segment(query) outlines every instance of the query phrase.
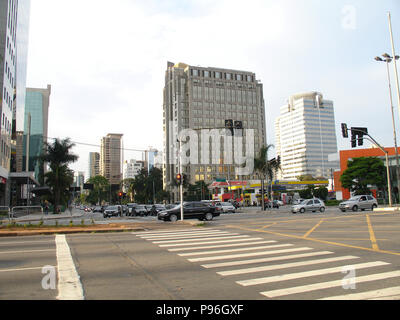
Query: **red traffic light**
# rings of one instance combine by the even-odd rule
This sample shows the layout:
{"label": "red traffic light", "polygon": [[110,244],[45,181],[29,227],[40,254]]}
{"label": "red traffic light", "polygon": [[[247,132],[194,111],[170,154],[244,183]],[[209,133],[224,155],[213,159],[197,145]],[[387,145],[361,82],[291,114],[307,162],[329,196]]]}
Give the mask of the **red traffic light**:
{"label": "red traffic light", "polygon": [[122,197],[124,195],[122,194],[124,193],[120,192],[118,193],[119,197]]}
{"label": "red traffic light", "polygon": [[176,177],[177,181],[180,183],[182,179],[182,175],[181,174],[177,174]]}

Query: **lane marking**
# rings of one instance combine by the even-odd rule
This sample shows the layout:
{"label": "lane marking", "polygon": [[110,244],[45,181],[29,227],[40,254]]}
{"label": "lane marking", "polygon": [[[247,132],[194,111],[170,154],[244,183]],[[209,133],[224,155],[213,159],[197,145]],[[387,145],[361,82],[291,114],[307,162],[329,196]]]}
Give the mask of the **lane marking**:
{"label": "lane marking", "polygon": [[[208,264],[202,265],[202,267],[207,268],[216,268],[220,267],[233,266],[250,264],[266,262],[269,262],[282,260],[295,259],[299,258],[316,256],[320,255],[333,254],[333,252],[327,251],[318,251],[320,252],[315,252],[300,254],[282,256],[265,258],[244,260],[229,262],[220,263]],[[311,248],[307,248],[306,250],[312,250]]]}
{"label": "lane marking", "polygon": [[395,296],[393,297],[397,300],[400,294],[400,286],[398,287],[394,287],[375,290],[357,293],[352,294],[342,295],[335,296],[322,298],[317,300],[359,300],[374,299],[381,298],[385,299]]}
{"label": "lane marking", "polygon": [[39,243],[48,243],[54,245],[54,240],[52,239],[48,241],[42,240],[44,241],[26,241],[10,242],[0,242],[0,245],[4,245],[8,244],[6,245],[13,244],[22,244]]}
{"label": "lane marking", "polygon": [[41,252],[45,252],[54,251],[57,249],[53,248],[55,249],[45,249],[29,250],[12,251],[4,251],[0,252],[0,254],[8,254],[25,253]]}
{"label": "lane marking", "polygon": [[266,255],[282,253],[300,251],[305,249],[303,248],[294,248],[292,249],[287,249],[277,250],[265,251],[253,253],[239,254],[231,255],[215,256],[211,257],[195,258],[188,259],[188,261],[193,262],[205,261],[220,260],[228,259],[245,257],[256,256]]}
{"label": "lane marking", "polygon": [[240,243],[228,244],[215,245],[205,246],[192,247],[186,248],[181,248],[169,249],[167,250],[173,252],[180,251],[185,251],[203,249],[222,248],[227,247],[231,247],[246,246],[260,244],[274,243],[277,241],[272,240],[270,241],[257,241]]}
{"label": "lane marking", "polygon": [[246,248],[232,249],[220,250],[216,250],[199,252],[195,252],[178,254],[180,256],[189,256],[204,255],[220,253],[224,253],[235,252],[246,251],[257,250],[273,248],[283,247],[294,246],[291,244],[279,244],[275,245],[271,245],[254,247]]}
{"label": "lane marking", "polygon": [[319,264],[339,261],[355,259],[360,258],[355,256],[343,256],[341,257],[335,257],[322,259],[318,259],[298,262],[281,264],[250,268],[239,269],[226,271],[217,272],[217,274],[224,276],[236,275],[241,274],[260,272],[289,268],[312,265],[315,264]]}
{"label": "lane marking", "polygon": [[221,231],[219,232],[206,233],[196,234],[198,233],[183,235],[177,235],[163,236],[159,236],[145,237],[147,238],[142,237],[140,238],[147,240],[152,241],[150,240],[175,239],[185,238],[196,237],[204,237],[211,236],[216,235],[214,236],[225,235],[229,235],[236,234],[238,233],[225,232]]}
{"label": "lane marking", "polygon": [[143,235],[137,235],[138,237],[143,238],[161,237],[176,236],[181,236],[197,234],[206,234],[217,233],[226,232],[228,231],[214,230],[216,231],[212,230],[210,231],[206,231],[188,232],[170,233],[157,234]]}
{"label": "lane marking", "polygon": [[[325,289],[336,287],[341,287],[343,283],[343,279],[326,282],[311,284],[308,285],[276,290],[260,292],[263,295],[271,298],[288,295],[307,292]],[[374,281],[386,279],[390,278],[399,277],[400,275],[400,271],[393,271],[395,272],[390,272],[374,274],[358,277],[356,278],[357,284],[364,282]]]}
{"label": "lane marking", "polygon": [[[249,286],[270,283],[290,280],[309,277],[329,274],[334,273],[341,273],[344,267],[350,267],[360,269],[374,267],[378,266],[389,265],[390,263],[379,261],[371,262],[357,264],[347,265],[337,267],[322,269],[308,271],[288,274],[252,279],[240,281],[237,281],[238,284],[245,286]],[[347,259],[353,259],[357,257],[348,256]]]}
{"label": "lane marking", "polygon": [[[132,234],[137,235],[152,234],[169,233],[173,233],[183,231],[181,232],[198,231],[203,231],[198,229],[192,228],[188,229],[182,229],[164,230],[160,230],[156,232],[155,231],[137,232],[132,232]],[[206,229],[209,230],[216,230],[214,229]]]}
{"label": "lane marking", "polygon": [[[201,238],[191,238],[193,239],[175,240],[169,240],[157,241],[153,241],[153,243],[157,244],[170,243],[174,243],[191,242],[199,240],[201,240]],[[248,238],[251,236],[245,235],[238,235],[234,234],[231,236],[212,237],[207,236],[206,239],[207,240],[230,239],[244,238]]]}
{"label": "lane marking", "polygon": [[375,250],[371,248],[366,247],[362,247],[348,244],[329,241],[323,240],[324,239],[310,238],[306,238],[306,239],[300,236],[292,235],[278,232],[274,232],[265,230],[260,230],[242,227],[237,226],[233,225],[226,225],[226,227],[229,227],[247,231],[256,232],[261,232],[276,235],[281,236],[298,239],[302,239],[309,240],[315,242],[328,244],[338,246],[349,248],[353,248],[368,251],[378,252],[383,253],[400,256],[400,252],[396,252],[384,250],[378,249],[380,250]]}
{"label": "lane marking", "polygon": [[180,247],[196,245],[210,244],[229,243],[236,243],[248,241],[258,240],[262,240],[264,238],[258,237],[247,237],[249,238],[241,239],[225,240],[205,241],[203,240],[198,242],[190,243],[183,243],[173,244],[159,245],[159,247],[175,247],[179,246]]}
{"label": "lane marking", "polygon": [[[8,272],[21,271],[34,270],[39,269],[43,269],[43,266],[39,267],[31,267],[23,268],[7,269],[0,269],[0,272]],[[53,267],[55,267],[54,265]]]}
{"label": "lane marking", "polygon": [[318,222],[320,223],[318,223],[305,234],[304,235],[303,237],[306,238],[318,227],[319,227],[324,220],[325,219],[322,219]]}
{"label": "lane marking", "polygon": [[379,247],[378,247],[376,238],[371,224],[370,217],[367,213],[366,218],[368,226],[368,230],[370,235],[370,239],[372,244],[372,249],[375,250],[379,250]]}
{"label": "lane marking", "polygon": [[70,250],[65,235],[56,235],[55,239],[56,245],[56,250],[57,259],[58,267],[58,293],[57,300],[83,300],[84,298],[82,285],[80,281],[80,278],[76,270]]}

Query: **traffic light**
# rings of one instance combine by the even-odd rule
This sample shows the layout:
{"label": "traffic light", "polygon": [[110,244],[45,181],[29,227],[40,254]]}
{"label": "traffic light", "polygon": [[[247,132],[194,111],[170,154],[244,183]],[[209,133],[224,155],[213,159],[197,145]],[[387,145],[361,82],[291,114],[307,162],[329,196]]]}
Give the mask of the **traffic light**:
{"label": "traffic light", "polygon": [[364,127],[353,127],[351,128],[352,136],[352,147],[356,147],[358,141],[358,146],[362,146],[363,144],[363,137],[364,135],[368,135],[368,129]]}
{"label": "traffic light", "polygon": [[227,119],[229,120],[225,120],[225,128],[230,130],[232,135],[233,135],[233,128],[234,130],[233,124],[233,120],[231,119]]}
{"label": "traffic light", "polygon": [[237,129],[243,129],[243,125],[242,121],[234,121],[234,128]]}
{"label": "traffic light", "polygon": [[348,138],[348,130],[347,125],[346,123],[342,123],[341,126],[342,130],[342,134],[343,138]]}
{"label": "traffic light", "polygon": [[355,131],[351,130],[351,144],[352,148],[355,148],[357,145],[357,133]]}
{"label": "traffic light", "polygon": [[123,195],[123,192],[119,192],[118,195],[121,199]]}
{"label": "traffic light", "polygon": [[182,176],[179,172],[176,176],[176,179],[179,185],[180,184],[182,183]]}

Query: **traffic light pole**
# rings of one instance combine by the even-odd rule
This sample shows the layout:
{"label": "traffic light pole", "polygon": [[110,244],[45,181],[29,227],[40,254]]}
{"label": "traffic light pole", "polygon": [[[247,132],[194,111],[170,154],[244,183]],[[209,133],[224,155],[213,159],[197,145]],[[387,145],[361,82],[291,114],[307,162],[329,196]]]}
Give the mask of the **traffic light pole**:
{"label": "traffic light pole", "polygon": [[182,164],[181,147],[181,141],[182,140],[178,139],[179,145],[179,172],[181,176],[180,183],[180,208],[181,220],[182,222],[184,220],[183,215],[184,217],[183,202],[183,181],[182,168]]}
{"label": "traffic light pole", "polygon": [[[389,202],[389,206],[392,207],[391,187],[391,183],[389,167],[388,152],[374,139],[367,133],[365,131],[352,128],[350,130],[358,132],[369,137],[369,140],[367,137],[366,139],[370,141],[376,145],[381,151],[385,153],[386,163],[387,179],[387,183]],[[360,138],[363,139],[363,137]]]}

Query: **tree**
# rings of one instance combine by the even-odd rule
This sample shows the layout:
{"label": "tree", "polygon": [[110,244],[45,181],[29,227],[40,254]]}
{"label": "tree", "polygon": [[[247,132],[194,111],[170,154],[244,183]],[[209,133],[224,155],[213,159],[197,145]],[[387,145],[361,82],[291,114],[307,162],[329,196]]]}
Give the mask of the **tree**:
{"label": "tree", "polygon": [[340,178],[341,183],[344,188],[348,189],[356,195],[366,194],[370,194],[371,192],[368,185],[375,185],[378,189],[383,187],[385,183],[385,168],[384,164],[382,160],[376,157],[360,157],[348,161],[348,167],[343,173]]}
{"label": "tree", "polygon": [[298,181],[312,181],[316,179],[310,174],[305,174],[307,175],[302,175],[297,177]]}
{"label": "tree", "polygon": [[321,186],[315,189],[314,190],[314,195],[315,197],[320,199],[324,201],[326,201],[326,200],[328,196],[329,192],[327,188],[323,186]]}
{"label": "tree", "polygon": [[264,211],[264,180],[272,182],[273,178],[276,174],[280,167],[280,157],[275,158],[268,161],[268,151],[274,145],[266,145],[268,146],[263,146],[260,150],[258,157],[254,159],[254,168],[260,178],[261,182],[261,188],[262,208]]}
{"label": "tree", "polygon": [[92,204],[101,204],[103,200],[104,201],[108,201],[106,200],[109,199],[110,185],[108,180],[104,176],[98,175],[93,177],[92,177],[86,182],[92,184],[93,184],[93,190],[91,190],[86,198],[86,201],[90,202]]}
{"label": "tree", "polygon": [[51,191],[52,202],[54,206],[53,212],[56,213],[60,204],[66,204],[68,197],[68,191],[66,191],[73,182],[73,172],[68,168],[68,164],[75,162],[78,158],[78,156],[71,153],[71,149],[76,145],[71,142],[69,138],[63,140],[55,139],[53,143],[45,143],[42,155],[38,157],[39,161],[47,162],[49,165],[50,171],[44,175],[44,182],[50,187]]}

